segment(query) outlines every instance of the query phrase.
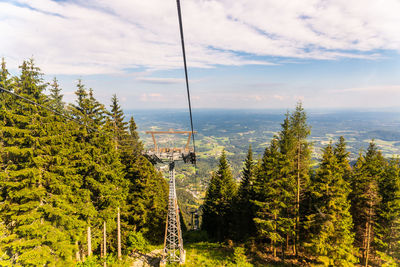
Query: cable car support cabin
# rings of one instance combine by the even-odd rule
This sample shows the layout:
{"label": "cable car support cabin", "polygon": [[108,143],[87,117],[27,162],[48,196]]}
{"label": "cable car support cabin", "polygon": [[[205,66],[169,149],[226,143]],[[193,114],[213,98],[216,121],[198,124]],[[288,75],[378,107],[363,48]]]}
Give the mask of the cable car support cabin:
{"label": "cable car support cabin", "polygon": [[[154,145],[154,147],[146,151],[145,156],[154,164],[161,163],[165,163],[169,164],[169,194],[168,209],[164,241],[164,246],[162,258],[160,265],[164,267],[167,262],[179,262],[179,264],[184,264],[185,260],[185,251],[183,248],[183,242],[179,214],[179,209],[176,195],[175,180],[175,162],[181,160],[185,163],[190,163],[195,164],[196,160],[196,156],[194,150],[189,147],[192,134],[197,133],[194,131],[176,131],[172,129],[168,131],[146,131],[146,134],[151,134]],[[156,135],[188,135],[188,138],[184,147],[161,147],[159,143],[157,143]]]}
{"label": "cable car support cabin", "polygon": [[[194,150],[189,147],[191,138],[192,137],[192,133],[196,133],[196,131],[192,132],[193,131],[176,131],[172,129],[168,131],[146,131],[146,134],[151,134],[154,145],[154,148],[147,150],[145,155],[153,164],[167,162],[183,160],[183,162],[195,164],[196,158]],[[161,147],[157,142],[156,135],[170,135],[173,134],[189,135],[185,147]]]}

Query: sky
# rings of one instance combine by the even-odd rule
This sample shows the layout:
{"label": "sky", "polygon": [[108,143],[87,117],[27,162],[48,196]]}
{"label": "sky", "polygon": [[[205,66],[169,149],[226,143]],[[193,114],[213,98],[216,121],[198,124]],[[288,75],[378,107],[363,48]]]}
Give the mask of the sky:
{"label": "sky", "polygon": [[[297,0],[181,0],[183,22],[193,108],[223,108],[246,109],[292,108],[300,99],[306,108],[400,108],[400,0]],[[82,79],[87,88],[93,88],[97,99],[108,104],[112,95],[117,93],[123,109],[186,108],[187,104],[177,12],[175,0],[14,0],[8,1],[0,0],[0,57],[4,57],[11,72],[18,75],[18,66],[26,59],[33,57],[43,72],[47,81],[57,77],[63,90],[65,102],[73,101],[77,80]]]}

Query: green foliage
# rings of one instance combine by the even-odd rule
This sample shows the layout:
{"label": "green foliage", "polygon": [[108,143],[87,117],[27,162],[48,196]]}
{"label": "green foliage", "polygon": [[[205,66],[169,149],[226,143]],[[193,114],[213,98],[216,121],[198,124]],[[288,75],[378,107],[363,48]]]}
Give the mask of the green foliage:
{"label": "green foliage", "polygon": [[249,263],[242,247],[236,248],[229,248],[221,244],[217,243],[200,242],[198,243],[190,244],[186,246],[186,259],[185,266],[191,267],[202,266],[212,267],[219,266],[240,266],[249,267],[254,266]]}
{"label": "green foliage", "polygon": [[289,197],[293,197],[293,191],[288,193],[288,182],[290,182],[290,176],[285,171],[285,157],[279,152],[278,139],[273,139],[270,146],[266,148],[263,158],[259,167],[257,178],[255,182],[255,188],[256,196],[254,202],[256,206],[256,214],[254,218],[260,238],[263,239],[269,239],[273,247],[273,253],[276,257],[276,248],[282,244],[286,238],[287,235],[292,235],[293,227],[294,220],[287,217],[287,207],[286,205],[292,201]]}
{"label": "green foliage", "polygon": [[233,258],[233,262],[237,265],[235,266],[248,267],[254,266],[248,262],[247,257],[245,254],[245,248],[243,247],[235,247],[234,249]]}
{"label": "green foliage", "polygon": [[203,230],[198,230],[194,231],[189,231],[184,233],[183,235],[183,239],[185,243],[192,243],[205,242],[209,241],[209,238],[207,232]]}
{"label": "green foliage", "polygon": [[254,190],[255,176],[255,164],[253,158],[253,154],[252,149],[250,144],[248,151],[247,156],[245,160],[240,183],[237,196],[235,202],[235,210],[234,210],[236,226],[236,232],[235,230],[236,239],[242,240],[250,236],[254,233],[255,229],[254,221],[253,221],[255,209],[252,200],[254,200],[255,194]]}
{"label": "green foliage", "polygon": [[150,245],[141,232],[136,232],[132,231],[128,233],[127,242],[127,246],[130,252],[131,251],[137,251],[141,253],[146,253],[150,251]]}
{"label": "green foliage", "polygon": [[206,195],[203,208],[203,221],[202,228],[207,231],[210,237],[217,240],[223,240],[229,237],[231,233],[230,229],[233,227],[233,214],[232,205],[236,192],[236,185],[231,173],[230,167],[226,159],[225,151],[223,151],[219,162],[218,170],[213,175],[210,182]]}
{"label": "green foliage", "polygon": [[377,224],[375,228],[376,235],[374,242],[377,247],[377,253],[382,261],[382,265],[393,266],[396,264],[400,264],[400,163],[399,159],[392,159],[386,167],[382,175],[379,185],[379,191],[381,198],[382,196],[381,202],[377,210]]}
{"label": "green foliage", "polygon": [[351,179],[352,185],[352,192],[350,196],[351,202],[351,210],[354,222],[355,244],[360,250],[363,264],[368,264],[371,253],[375,252],[376,247],[373,242],[375,234],[375,228],[377,224],[377,210],[381,201],[381,197],[379,194],[379,190],[378,183],[381,179],[382,174],[386,163],[378,149],[372,140],[364,157],[361,152],[353,171],[353,174]]}
{"label": "green foliage", "polygon": [[79,262],[74,266],[79,267],[96,267],[100,265],[101,263],[101,259],[99,257],[95,256],[89,256],[91,257],[86,257],[85,261],[81,262]]}
{"label": "green foliage", "polygon": [[55,79],[54,77],[53,82],[51,85],[49,99],[50,97],[50,103],[51,105],[56,111],[61,112],[63,111],[64,107],[64,102],[62,101],[63,97],[63,96],[61,93],[61,89],[56,78]]}
{"label": "green foliage", "polygon": [[[22,62],[19,76],[11,77],[3,58],[0,73],[0,86],[81,121],[84,125],[69,121],[46,110],[18,100],[7,94],[0,93],[0,266],[96,266],[105,260],[94,256],[81,261],[87,253],[87,227],[91,225],[93,253],[100,254],[102,238],[101,225],[107,223],[107,261],[110,266],[130,265],[128,258],[122,261],[116,260],[116,209],[121,208],[122,240],[122,251],[126,254],[133,250],[145,253],[150,250],[150,243],[161,242],[164,235],[168,196],[168,185],[164,178],[142,154],[143,148],[133,116],[127,124],[116,94],[111,98],[110,112],[96,98],[93,89],[86,89],[82,81],[78,80],[75,104],[66,106],[56,77],[51,84],[44,82],[41,72],[32,59]],[[244,165],[238,190],[224,150],[218,163],[218,168],[212,175],[203,205],[203,231],[186,232],[184,239],[190,242],[233,239],[246,241],[250,237],[265,247],[267,243],[275,260],[281,251],[283,259],[291,250],[297,257],[299,251],[325,265],[350,266],[356,262],[355,256],[361,257],[363,265],[373,264],[384,266],[400,265],[400,159],[385,160],[373,141],[365,154],[361,153],[354,167],[350,167],[345,140],[341,137],[335,147],[328,145],[324,150],[322,160],[315,172],[310,169],[311,154],[310,129],[304,109],[300,102],[294,111],[286,114],[281,130],[265,150],[263,157],[255,164],[250,146]],[[244,248],[207,243],[192,244],[187,247],[187,266],[250,266]],[[200,205],[192,195],[185,203],[193,206]],[[232,166],[238,174],[241,166]],[[208,175],[208,170],[201,170],[201,175]],[[50,95],[43,93],[50,88]],[[193,173],[191,167],[185,172]]]}
{"label": "green foliage", "polygon": [[[339,163],[339,160],[335,155],[331,143],[324,149],[322,161],[312,182],[310,190],[312,197],[312,201],[314,208],[314,213],[308,216],[308,226],[311,231],[311,239],[309,245],[314,255],[327,266],[329,265],[340,266],[349,266],[356,262],[353,246],[354,236],[352,232],[353,223],[350,211],[350,204],[348,197],[350,190],[350,185],[343,179],[345,165]],[[346,158],[340,158],[341,163],[346,162]],[[345,148],[341,147],[341,142],[339,146],[346,155]]]}
{"label": "green foliage", "polygon": [[[147,160],[140,156],[141,146],[136,134],[128,131],[124,124],[119,124],[122,137],[135,141],[115,147],[115,128],[103,104],[97,101],[91,89],[87,91],[81,80],[77,86],[77,103],[65,108],[58,82],[54,78],[49,96],[43,94],[48,85],[43,80],[39,69],[32,60],[22,62],[20,75],[11,79],[3,61],[0,79],[1,85],[35,102],[52,107],[61,112],[81,121],[90,128],[69,121],[46,110],[2,94],[0,101],[0,133],[1,137],[0,156],[0,262],[2,266],[68,266],[84,258],[87,246],[86,233],[88,225],[92,227],[92,250],[99,254],[102,235],[100,228],[104,221],[107,223],[107,246],[110,258],[116,250],[116,209],[121,206],[123,233],[127,233],[126,229],[147,229],[148,234],[158,241],[164,236],[161,230],[164,226],[167,201],[167,186],[162,177]],[[132,197],[143,196],[143,201],[137,201],[146,212],[146,217],[131,208],[134,204]],[[96,258],[86,260],[85,264],[94,264]],[[125,247],[123,253],[130,252]],[[131,153],[130,159],[125,157]],[[124,116],[118,111],[119,117]]]}

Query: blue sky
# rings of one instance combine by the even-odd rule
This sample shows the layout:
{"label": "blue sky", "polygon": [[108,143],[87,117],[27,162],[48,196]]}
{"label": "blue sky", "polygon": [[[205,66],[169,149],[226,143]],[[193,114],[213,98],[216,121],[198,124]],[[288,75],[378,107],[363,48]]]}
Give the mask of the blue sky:
{"label": "blue sky", "polygon": [[[399,108],[400,90],[400,15],[400,2],[395,0],[377,1],[373,0],[335,1],[311,0],[300,1],[210,0],[182,0],[182,7],[193,108],[291,108],[298,100],[302,100],[307,108]],[[23,59],[33,56],[49,80],[56,75],[64,91],[66,101],[73,101],[76,81],[80,77],[86,85],[93,88],[97,97],[107,103],[114,92],[119,96],[122,106],[127,109],[148,108],[180,108],[187,107],[175,0],[149,0],[145,1],[127,0],[56,1],[46,0],[30,1],[26,0],[0,1],[0,56],[4,56],[12,73],[18,73],[17,67]]]}

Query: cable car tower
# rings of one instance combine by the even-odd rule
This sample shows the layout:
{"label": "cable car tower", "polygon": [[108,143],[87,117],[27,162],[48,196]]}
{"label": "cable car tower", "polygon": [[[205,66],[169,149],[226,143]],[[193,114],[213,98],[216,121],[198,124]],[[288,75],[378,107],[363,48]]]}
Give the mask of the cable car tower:
{"label": "cable car tower", "polygon": [[[189,147],[190,142],[193,132],[191,131],[176,131],[172,129],[168,131],[146,131],[146,134],[151,134],[153,139],[154,147],[146,152],[145,155],[153,164],[160,163],[167,163],[169,166],[169,194],[168,209],[165,233],[163,254],[161,262],[161,266],[165,266],[166,262],[178,262],[183,265],[185,261],[185,251],[183,247],[183,242],[180,223],[179,210],[176,194],[175,181],[175,162],[181,160],[185,163],[190,163],[195,164],[196,160],[196,156],[194,150]],[[170,135],[174,134],[189,135],[185,147],[160,147],[158,143],[155,135]]]}

